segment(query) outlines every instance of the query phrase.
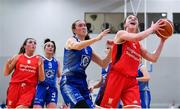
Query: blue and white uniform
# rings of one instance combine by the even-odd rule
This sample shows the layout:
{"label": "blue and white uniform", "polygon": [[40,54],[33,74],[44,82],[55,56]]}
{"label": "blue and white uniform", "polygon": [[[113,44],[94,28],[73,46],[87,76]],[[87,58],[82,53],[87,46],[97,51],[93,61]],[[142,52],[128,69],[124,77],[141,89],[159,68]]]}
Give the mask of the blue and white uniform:
{"label": "blue and white uniform", "polygon": [[[73,107],[80,101],[85,100],[89,107],[93,108],[94,106],[91,100],[90,93],[88,89],[88,85],[86,79],[87,76],[86,75],[85,71],[91,60],[92,54],[92,48],[89,46],[86,47],[80,50],[69,50],[65,48],[64,49],[64,54],[63,67],[62,78],[60,83],[60,87],[61,93],[65,103],[71,107]],[[72,36],[79,42],[80,41],[76,36]]]}
{"label": "blue and white uniform", "polygon": [[56,103],[57,105],[58,95],[58,91],[56,85],[56,81],[58,69],[58,62],[54,57],[50,59],[50,60],[45,57],[43,57],[44,61],[44,66],[45,76],[45,80],[43,82],[39,82],[37,88],[36,94],[34,102],[34,105],[41,105],[43,107],[46,103],[46,105],[52,102]]}
{"label": "blue and white uniform", "polygon": [[102,70],[101,74],[103,79],[103,81],[100,88],[97,96],[95,102],[96,105],[100,106],[100,104],[102,100],[104,94],[105,88],[106,84],[105,86],[105,80],[106,82],[107,75],[110,69],[110,63],[106,69],[104,68],[102,68]]}
{"label": "blue and white uniform", "polygon": [[[149,82],[146,82],[138,81],[140,93],[141,103],[141,107],[144,108],[150,108],[151,97],[150,93]],[[143,77],[143,73],[141,72],[140,68],[142,65],[142,63],[139,67],[138,72],[138,77]]]}
{"label": "blue and white uniform", "polygon": [[[107,77],[108,73],[110,69],[111,64],[109,64],[106,69],[104,68],[102,68],[102,72],[101,73],[103,80],[103,81],[100,88],[97,96],[95,102],[96,105],[100,106],[102,99],[103,98],[106,85],[106,82],[105,84]],[[119,102],[117,108],[122,108],[121,102]]]}

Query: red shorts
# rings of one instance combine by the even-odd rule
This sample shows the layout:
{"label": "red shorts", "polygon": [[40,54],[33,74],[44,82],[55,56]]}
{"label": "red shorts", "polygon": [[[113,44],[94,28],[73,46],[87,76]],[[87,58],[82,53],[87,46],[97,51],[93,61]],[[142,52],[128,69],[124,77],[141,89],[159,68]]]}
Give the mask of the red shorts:
{"label": "red shorts", "polygon": [[29,84],[23,83],[14,83],[10,84],[10,85],[7,92],[7,99],[6,103],[9,109],[10,108],[15,108],[20,105],[27,106],[27,107],[31,106],[34,95],[35,95],[36,87]]}
{"label": "red shorts", "polygon": [[140,98],[138,82],[135,77],[130,77],[126,75],[120,74],[119,72],[111,71],[109,73],[108,81],[107,79],[107,84],[104,95],[103,99],[101,103],[101,106],[107,108],[117,108],[118,103],[121,99],[124,107],[141,107],[140,102]]}

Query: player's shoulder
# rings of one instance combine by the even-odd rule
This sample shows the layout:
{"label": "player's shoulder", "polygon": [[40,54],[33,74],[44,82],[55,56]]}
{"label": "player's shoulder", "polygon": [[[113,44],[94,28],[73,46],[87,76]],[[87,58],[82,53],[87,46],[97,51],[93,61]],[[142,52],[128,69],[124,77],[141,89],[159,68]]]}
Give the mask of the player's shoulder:
{"label": "player's shoulder", "polygon": [[34,54],[33,58],[34,57],[37,59],[43,58],[43,56],[38,54]]}
{"label": "player's shoulder", "polygon": [[78,39],[75,37],[72,36],[68,38],[67,41],[68,42],[77,42]]}
{"label": "player's shoulder", "polygon": [[52,61],[55,62],[59,63],[58,62],[58,60],[54,57],[52,57]]}
{"label": "player's shoulder", "polygon": [[120,35],[128,32],[124,30],[119,30],[116,34],[116,35]]}

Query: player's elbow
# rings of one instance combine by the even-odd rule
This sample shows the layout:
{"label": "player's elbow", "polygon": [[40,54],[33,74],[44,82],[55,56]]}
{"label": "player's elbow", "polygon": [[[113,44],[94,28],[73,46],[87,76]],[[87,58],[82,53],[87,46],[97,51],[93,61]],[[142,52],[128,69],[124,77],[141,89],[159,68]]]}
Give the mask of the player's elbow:
{"label": "player's elbow", "polygon": [[157,58],[153,58],[152,57],[151,62],[156,63],[158,59]]}
{"label": "player's elbow", "polygon": [[149,58],[149,62],[150,61],[154,63],[156,63],[158,59],[158,57],[156,56],[152,56]]}
{"label": "player's elbow", "polygon": [[107,67],[109,63],[102,61],[101,64],[102,69],[103,68],[107,68]]}
{"label": "player's elbow", "polygon": [[9,76],[9,74],[5,72],[4,71],[4,75],[5,77]]}
{"label": "player's elbow", "polygon": [[45,78],[46,77],[43,76],[39,77],[39,81],[41,81],[41,82],[45,80]]}
{"label": "player's elbow", "polygon": [[6,68],[3,72],[3,73],[5,77],[9,76],[10,72],[9,74],[10,70],[9,72]]}
{"label": "player's elbow", "polygon": [[104,65],[101,65],[102,68],[106,68],[108,66]]}
{"label": "player's elbow", "polygon": [[43,82],[45,79],[39,78],[39,81]]}
{"label": "player's elbow", "polygon": [[147,77],[146,80],[149,81],[150,79],[150,77]]}

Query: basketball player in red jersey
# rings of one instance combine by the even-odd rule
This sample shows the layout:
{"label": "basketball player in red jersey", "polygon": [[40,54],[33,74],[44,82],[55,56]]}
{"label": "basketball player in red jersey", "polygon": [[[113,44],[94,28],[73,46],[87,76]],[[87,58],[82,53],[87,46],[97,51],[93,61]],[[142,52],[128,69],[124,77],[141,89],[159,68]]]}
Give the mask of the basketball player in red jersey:
{"label": "basketball player in red jersey", "polygon": [[140,96],[139,91],[138,82],[136,79],[139,63],[140,65],[141,56],[145,59],[152,62],[156,62],[159,57],[163,47],[165,41],[166,40],[162,38],[156,50],[153,54],[150,53],[140,45],[139,41],[140,41],[147,37],[152,33],[158,30],[164,30],[160,27],[166,26],[165,25],[162,20],[158,21],[160,22],[152,23],[151,27],[144,31],[138,33],[138,19],[137,17],[133,15],[129,15],[126,19],[124,23],[124,26],[125,30],[122,30],[118,31],[114,39],[114,43],[112,53],[112,62],[111,67],[108,78],[105,93],[102,101],[101,104],[102,107],[111,108],[116,108],[120,99],[122,100],[124,109],[125,108],[139,108],[141,107],[140,102]]}
{"label": "basketball player in red jersey", "polygon": [[8,89],[7,94],[7,99],[6,103],[8,108],[27,108],[31,105],[33,97],[34,97],[35,93],[36,87],[38,80],[43,81],[44,79],[44,72],[42,59],[37,55],[34,55],[34,52],[36,48],[36,41],[32,38],[27,38],[20,49],[19,54],[9,59],[8,60],[5,65],[4,71],[4,75],[6,76],[10,75],[13,70],[14,70]]}

